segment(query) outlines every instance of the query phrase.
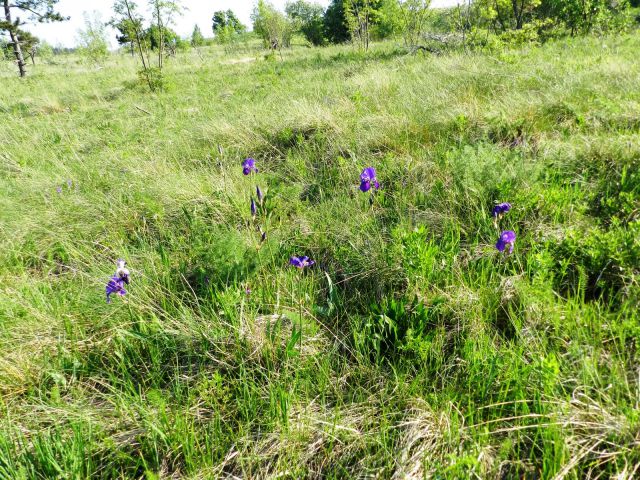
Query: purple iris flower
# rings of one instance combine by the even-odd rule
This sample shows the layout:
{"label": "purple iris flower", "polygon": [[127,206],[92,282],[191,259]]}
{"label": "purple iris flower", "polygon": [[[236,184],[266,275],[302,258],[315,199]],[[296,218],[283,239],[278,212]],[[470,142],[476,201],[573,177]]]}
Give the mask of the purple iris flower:
{"label": "purple iris flower", "polygon": [[369,167],[364,169],[360,176],[360,182],[361,180],[360,189],[362,192],[366,192],[370,190],[372,186],[377,190],[380,186],[378,181],[377,181],[375,168]]}
{"label": "purple iris flower", "polygon": [[255,217],[257,213],[257,207],[255,202],[253,198],[251,198],[251,206],[250,206],[252,217],[256,218]]}
{"label": "purple iris flower", "polygon": [[108,282],[105,289],[106,291],[106,302],[111,304],[111,300],[110,296],[115,293],[121,296],[126,295],[126,290],[124,287],[125,284],[128,285],[130,280],[129,277],[129,270],[125,266],[125,261],[120,258],[117,262],[117,269],[115,275],[112,276]]}
{"label": "purple iris flower", "polygon": [[263,194],[259,186],[256,186],[256,192],[257,198],[259,203],[262,204],[263,198]]}
{"label": "purple iris flower", "polygon": [[252,158],[246,158],[242,163],[243,173],[244,175],[248,175],[253,172],[258,173],[258,170],[255,165],[255,160]]}
{"label": "purple iris flower", "polygon": [[507,231],[503,231],[500,236],[496,244],[496,248],[501,252],[505,251],[506,246],[509,245],[509,253],[512,253],[514,249],[514,245],[516,240],[516,232],[509,230]]}
{"label": "purple iris flower", "polygon": [[128,279],[127,279],[114,275],[109,281],[106,286],[106,302],[111,303],[110,296],[115,293],[121,296],[123,296],[127,293],[125,287],[124,289],[124,284],[128,283]]}
{"label": "purple iris flower", "polygon": [[500,218],[505,214],[510,211],[511,207],[511,203],[501,203],[497,205],[493,208],[492,214],[494,218]]}
{"label": "purple iris flower", "polygon": [[311,266],[316,263],[307,256],[303,256],[297,257],[293,256],[292,258],[291,256],[289,263],[293,266],[302,269],[308,266]]}

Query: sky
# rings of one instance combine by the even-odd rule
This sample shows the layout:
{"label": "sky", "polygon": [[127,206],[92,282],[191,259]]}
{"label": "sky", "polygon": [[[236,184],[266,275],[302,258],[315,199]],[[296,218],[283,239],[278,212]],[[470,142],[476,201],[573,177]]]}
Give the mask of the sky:
{"label": "sky", "polygon": [[[70,20],[62,23],[44,24],[30,24],[24,27],[40,38],[55,46],[74,47],[77,43],[77,32],[84,27],[84,13],[86,12],[92,15],[95,11],[105,23],[112,17],[112,10],[113,0],[60,0],[57,9],[63,16],[69,16]],[[182,0],[181,4],[184,8],[183,16],[176,18],[176,24],[173,28],[180,36],[188,37],[197,23],[205,36],[212,36],[211,21],[214,11],[232,9],[245,25],[251,26],[250,15],[257,0]],[[458,0],[432,0],[432,6],[439,7],[456,4]],[[274,0],[270,2],[280,9],[284,9],[286,0]],[[108,30],[112,47],[116,47],[114,30]],[[328,6],[330,0],[314,0],[324,6]],[[141,6],[147,2],[139,0],[135,3]]]}

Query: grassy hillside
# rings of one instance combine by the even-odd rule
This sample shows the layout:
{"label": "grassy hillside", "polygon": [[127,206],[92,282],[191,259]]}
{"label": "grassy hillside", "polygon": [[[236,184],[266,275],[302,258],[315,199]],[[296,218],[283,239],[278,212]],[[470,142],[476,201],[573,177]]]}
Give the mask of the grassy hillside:
{"label": "grassy hillside", "polygon": [[[390,44],[377,45],[366,58],[347,47],[292,50],[276,61],[250,55],[231,57],[210,49],[168,61],[168,91],[152,95],[136,84],[134,62],[122,56],[99,70],[70,62],[36,67],[25,81],[14,78],[11,64],[2,65],[0,153],[0,478],[500,478],[629,479],[640,475],[640,109],[640,35],[566,41],[490,55],[407,56]],[[125,258],[132,273],[127,295],[106,305],[104,290],[118,258]],[[361,169],[374,166],[382,188],[373,195],[358,190]],[[494,246],[502,229],[517,233],[514,254],[500,254]],[[287,265],[291,255],[309,255],[317,264],[300,271]],[[495,227],[491,212],[496,202],[509,202],[514,206]],[[249,206],[257,184],[267,196],[254,220]],[[244,177],[240,164],[245,157],[254,157],[260,173]],[[258,225],[268,233],[261,245]]]}

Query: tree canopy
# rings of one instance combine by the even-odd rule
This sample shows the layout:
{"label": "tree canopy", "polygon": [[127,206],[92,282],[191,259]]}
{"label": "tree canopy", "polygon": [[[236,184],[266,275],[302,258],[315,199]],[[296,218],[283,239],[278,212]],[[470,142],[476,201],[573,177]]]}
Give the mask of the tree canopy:
{"label": "tree canopy", "polygon": [[198,47],[204,45],[205,41],[204,37],[198,25],[195,25],[192,33],[190,42],[193,47]]}
{"label": "tree canopy", "polygon": [[350,38],[350,34],[346,22],[345,10],[344,5],[344,0],[332,0],[325,12],[323,22],[323,29],[325,38],[332,43],[342,43],[347,42]]}
{"label": "tree canopy", "polygon": [[0,22],[0,33],[5,32],[9,34],[10,41],[17,64],[20,76],[22,77],[26,76],[26,65],[24,60],[23,51],[24,42],[20,35],[22,34],[26,40],[28,36],[19,28],[27,22],[23,21],[20,16],[22,14],[26,15],[29,21],[42,23],[47,22],[63,21],[67,19],[55,10],[58,0],[13,0],[10,4],[9,0],[0,0],[0,4],[3,8],[4,13],[4,17]]}
{"label": "tree canopy", "polygon": [[230,27],[237,33],[242,33],[246,30],[246,26],[244,26],[236,16],[232,10],[228,10],[224,11],[215,11],[212,20],[212,29],[215,35],[221,30],[226,27]]}
{"label": "tree canopy", "polygon": [[293,22],[270,3],[264,0],[259,0],[252,14],[253,25],[253,29],[263,40],[266,47],[275,50],[279,50],[285,47],[289,47],[294,28]]}
{"label": "tree canopy", "polygon": [[325,11],[322,6],[316,3],[311,3],[304,0],[298,0],[294,2],[287,3],[285,10],[287,15],[293,22],[297,30],[301,32],[310,43],[314,45],[321,45],[325,43],[325,39],[323,30],[324,22],[323,16]]}

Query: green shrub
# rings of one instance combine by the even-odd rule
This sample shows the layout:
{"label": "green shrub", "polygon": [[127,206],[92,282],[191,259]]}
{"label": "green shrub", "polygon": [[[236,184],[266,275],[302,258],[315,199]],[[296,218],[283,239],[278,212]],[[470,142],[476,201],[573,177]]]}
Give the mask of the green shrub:
{"label": "green shrub", "polygon": [[371,304],[369,317],[354,329],[354,344],[359,351],[376,363],[386,362],[393,362],[405,352],[420,348],[415,346],[415,341],[421,339],[427,332],[429,325],[429,315],[427,307],[416,300],[385,298],[379,303]]}

